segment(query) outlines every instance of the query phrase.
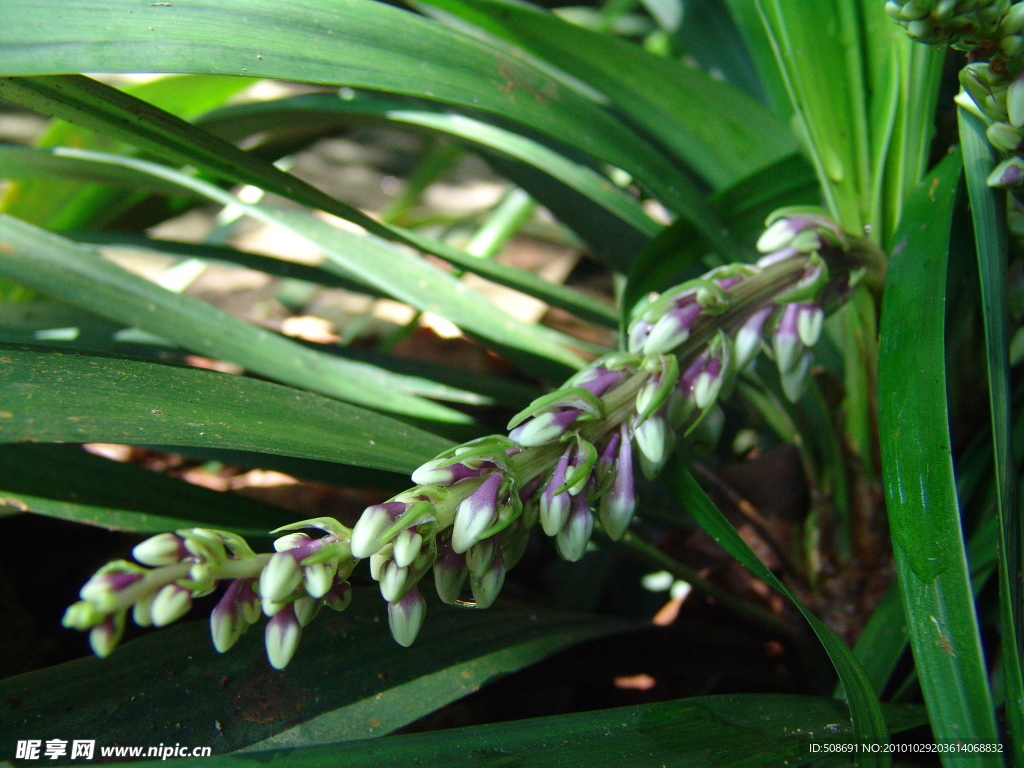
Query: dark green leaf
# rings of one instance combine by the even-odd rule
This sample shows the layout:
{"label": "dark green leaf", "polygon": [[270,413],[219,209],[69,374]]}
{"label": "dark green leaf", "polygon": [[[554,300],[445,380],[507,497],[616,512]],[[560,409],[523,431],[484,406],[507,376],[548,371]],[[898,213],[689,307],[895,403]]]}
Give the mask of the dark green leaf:
{"label": "dark green leaf", "polygon": [[98,744],[210,744],[218,754],[255,744],[257,749],[288,748],[384,735],[471,693],[489,681],[536,662],[560,650],[593,638],[629,629],[631,625],[604,618],[502,603],[487,611],[453,608],[431,599],[428,618],[414,646],[403,649],[393,641],[387,628],[386,605],[376,589],[357,589],[352,604],[342,615],[326,610],[305,629],[297,654],[285,672],[274,671],[265,660],[262,626],[253,627],[225,656],[213,651],[208,624],[199,621],[167,628],[125,645],[107,659],[86,658],[0,682],[0,701],[18,700],[17,710],[0,720],[0,742],[7,744],[18,734],[24,735],[27,722],[38,738],[94,738]]}
{"label": "dark green leaf", "polygon": [[4,344],[0,349],[0,442],[107,442],[146,445],[156,444],[231,448],[353,464],[399,472],[409,472],[450,445],[447,441],[379,414],[299,390],[239,376],[125,360],[17,349]]}
{"label": "dark green leaf", "polygon": [[607,96],[619,111],[666,146],[677,158],[691,166],[717,190],[796,151],[796,141],[785,125],[760,104],[730,84],[715,80],[700,70],[648,53],[636,45],[578,27],[527,5],[496,0],[428,0],[430,4],[465,19],[502,38],[506,38],[572,74]]}
{"label": "dark green leaf", "polygon": [[113,461],[72,446],[42,445],[0,445],[0,506],[117,530],[140,533],[156,533],[179,528],[196,526],[232,530],[244,536],[263,537],[271,530],[291,521],[291,515],[283,510],[231,493],[221,493],[130,464]]}
{"label": "dark green leaf", "polygon": [[997,518],[1000,530],[999,584],[1002,628],[1004,684],[1007,690],[1007,711],[1017,764],[1024,762],[1024,685],[1021,668],[1024,645],[1024,590],[1019,577],[1024,547],[1024,527],[1017,513],[1017,463],[1011,439],[1011,410],[1006,293],[1007,258],[1005,193],[988,187],[986,180],[997,162],[995,152],[985,134],[985,126],[980,119],[960,108],[959,119],[966,184],[970,199],[981,288],[981,301],[985,332],[985,353],[992,429]]}
{"label": "dark green leaf", "polygon": [[[944,344],[946,268],[950,252],[955,209],[962,159],[954,153],[921,183],[910,199],[887,272],[882,318],[879,369],[879,424],[886,499],[895,556],[914,657],[936,739],[997,741],[997,734],[965,554],[950,451],[945,380]],[[997,756],[949,756],[948,765],[1002,764]]]}
{"label": "dark green leaf", "polygon": [[[677,452],[670,461],[665,474],[666,481],[679,498],[682,505],[714,540],[760,579],[791,600],[804,616],[828,654],[844,687],[857,739],[863,743],[887,743],[888,733],[877,695],[855,656],[839,637],[796,599],[779,579],[764,565],[694,479]],[[863,766],[881,766],[890,764],[890,756],[883,753],[860,753],[857,764]]]}
{"label": "dark green leaf", "polygon": [[[772,768],[847,764],[846,757],[813,752],[811,745],[839,745],[851,741],[851,728],[840,704],[825,699],[791,695],[756,694],[708,696],[629,707],[418,734],[289,751],[271,751],[204,759],[214,767],[243,766],[363,768],[371,758],[373,766],[396,768],[413,765],[429,768],[443,768],[454,763],[476,766],[558,768],[574,767],[615,768],[625,765],[646,768],[714,766],[718,768]],[[918,707],[891,707],[889,711],[894,731],[916,726],[923,720]]]}

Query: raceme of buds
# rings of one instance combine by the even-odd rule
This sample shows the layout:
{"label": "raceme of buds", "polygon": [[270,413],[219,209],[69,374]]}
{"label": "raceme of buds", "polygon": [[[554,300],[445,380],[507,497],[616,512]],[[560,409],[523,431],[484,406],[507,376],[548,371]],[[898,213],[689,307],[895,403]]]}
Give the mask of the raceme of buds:
{"label": "raceme of buds", "polygon": [[1014,188],[1024,186],[1024,2],[1016,0],[889,0],[885,7],[889,15],[904,27],[912,38],[925,43],[947,44],[969,52],[969,63],[960,72],[961,92],[954,98],[958,105],[985,121],[987,139],[1003,160],[990,174],[987,180],[988,186]]}
{"label": "raceme of buds", "polygon": [[945,44],[968,50],[984,40],[998,39],[1003,36],[1004,19],[1011,6],[1010,0],[888,0],[885,7],[887,14],[907,30],[908,35],[922,43]]}
{"label": "raceme of buds", "polygon": [[415,486],[382,503],[367,507],[351,531],[332,518],[311,519],[280,529],[273,553],[255,554],[237,535],[192,528],[151,537],[133,550],[139,565],[119,560],[102,568],[81,590],[82,600],[67,609],[64,625],[88,631],[96,654],[107,655],[120,639],[129,609],[138,625],[164,626],[186,614],[195,598],[227,585],[209,620],[216,650],[227,651],[263,614],[268,617],[264,640],[271,665],[282,669],[295,654],[303,629],[324,605],[342,611],[352,598],[348,578],[359,559],[366,559],[388,607],[388,624],[397,643],[410,646],[424,621],[426,605],[418,584],[430,572],[442,602],[486,609],[498,598],[507,573],[524,555],[532,529],[539,527],[566,561],[582,559],[595,528],[614,541],[624,537],[638,509],[636,472],[655,478],[681,439],[712,443],[723,425],[720,402],[762,349],[773,354],[786,395],[798,398],[826,312],[849,296],[864,269],[869,243],[846,235],[818,209],[786,209],[770,216],[757,248],[765,255],[755,264],[727,265],[639,303],[627,330],[628,350],[601,358],[568,380],[562,388],[534,401],[510,421],[508,436],[493,435],[456,446],[419,467],[412,475]]}
{"label": "raceme of buds", "polygon": [[275,541],[275,554],[255,554],[241,537],[229,532],[196,528],[151,536],[133,549],[134,557],[149,568],[126,561],[115,561],[101,568],[80,591],[81,600],[68,608],[62,621],[66,627],[90,631],[90,642],[95,653],[102,657],[113,651],[122,635],[129,610],[137,625],[161,627],[172,623],[188,613],[194,598],[210,593],[221,582],[228,586],[209,617],[213,643],[218,652],[225,652],[264,614],[271,618],[266,631],[267,654],[273,667],[282,668],[294,654],[303,625],[323,604],[342,611],[348,604],[351,592],[346,580],[356,562],[350,553],[350,531],[328,517],[287,526],[288,531],[300,527],[319,529],[327,534],[316,539],[304,533],[290,533]]}

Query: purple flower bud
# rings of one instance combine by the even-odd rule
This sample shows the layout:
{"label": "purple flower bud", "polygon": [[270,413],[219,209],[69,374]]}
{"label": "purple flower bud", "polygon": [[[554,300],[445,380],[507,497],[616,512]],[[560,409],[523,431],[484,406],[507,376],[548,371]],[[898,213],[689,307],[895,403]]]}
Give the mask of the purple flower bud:
{"label": "purple flower bud", "polygon": [[803,344],[808,347],[813,347],[820,336],[824,320],[824,312],[822,308],[813,304],[801,304],[797,320],[798,335]]}
{"label": "purple flower bud", "polygon": [[303,581],[303,573],[296,557],[292,554],[294,550],[275,553],[263,568],[259,581],[259,595],[264,602],[280,602],[291,596]]}
{"label": "purple flower bud", "polygon": [[292,532],[276,539],[273,543],[275,552],[282,552],[297,548],[308,544],[313,541],[312,537],[305,533],[301,532]]}
{"label": "purple flower bud", "polygon": [[467,478],[478,477],[494,466],[488,462],[486,467],[473,469],[461,463],[447,463],[451,459],[436,459],[421,466],[412,473],[411,480],[418,485],[449,486]]}
{"label": "purple flower bud", "polygon": [[173,533],[164,533],[149,538],[134,547],[132,551],[133,557],[139,562],[147,566],[156,567],[174,564],[178,562],[189,555],[184,545],[184,539]]}
{"label": "purple flower bud", "polygon": [[106,614],[99,611],[93,603],[84,600],[75,602],[67,608],[61,622],[63,626],[70,629],[85,630],[92,628],[101,622],[106,618]]}
{"label": "purple flower bud", "polygon": [[465,558],[466,565],[471,575],[479,577],[487,571],[493,560],[496,552],[499,548],[496,535],[482,540],[473,545],[466,553]]}
{"label": "purple flower bud", "polygon": [[406,529],[401,532],[396,537],[393,543],[393,556],[397,564],[402,567],[410,565],[418,556],[422,548],[423,538],[420,534],[412,529]]}
{"label": "purple flower bud", "polygon": [[389,602],[397,601],[405,593],[409,580],[410,569],[401,567],[392,559],[384,568],[379,581],[380,590],[383,598]]}
{"label": "purple flower bud", "polygon": [[351,602],[352,596],[352,589],[350,584],[346,581],[338,581],[332,588],[324,598],[325,604],[333,610],[339,612],[344,611]]}
{"label": "purple flower bud", "polygon": [[567,561],[575,562],[581,559],[585,552],[593,530],[593,516],[584,493],[573,498],[571,510],[568,520],[556,536],[556,546],[561,556]]}
{"label": "purple flower bud", "polygon": [[572,385],[586,389],[598,398],[625,378],[625,372],[621,370],[611,370],[601,366],[596,366],[583,373]]}
{"label": "purple flower bud", "polygon": [[635,408],[638,414],[644,414],[652,402],[660,393],[662,377],[656,374],[650,377],[642,386],[636,396],[636,404]]}
{"label": "purple flower bud", "polygon": [[696,303],[691,303],[679,309],[672,310],[659,319],[648,335],[642,349],[644,354],[657,354],[670,352],[684,342],[689,336],[695,322],[701,315],[701,306]]}
{"label": "purple flower bud", "polygon": [[649,479],[656,477],[668,459],[674,446],[674,437],[668,428],[664,418],[659,415],[653,415],[633,430],[641,461],[641,467],[645,476]]}
{"label": "purple flower bud", "polygon": [[479,608],[488,608],[493,604],[501,590],[505,579],[506,569],[503,556],[500,548],[496,548],[494,556],[487,570],[479,576],[470,575],[470,584],[474,600]]}
{"label": "purple flower bud", "polygon": [[781,218],[766,229],[759,238],[756,244],[756,249],[762,253],[771,253],[787,247],[800,232],[811,226],[811,221],[795,218]]}
{"label": "purple flower bud", "polygon": [[797,303],[789,303],[784,309],[773,336],[773,344],[778,368],[782,374],[792,369],[797,363],[804,349],[804,345],[800,339],[798,327],[798,318],[801,304]]}
{"label": "purple flower bud", "polygon": [[389,603],[388,608],[389,627],[396,642],[404,647],[409,647],[414,641],[422,625],[426,610],[426,602],[416,587],[412,587],[398,602]]}
{"label": "purple flower bud", "polygon": [[575,408],[565,408],[555,411],[545,412],[531,418],[511,431],[508,436],[522,447],[535,447],[547,444],[558,440],[576,420],[582,411]]}
{"label": "purple flower bud", "polygon": [[374,505],[366,508],[354,527],[351,536],[351,548],[352,556],[358,559],[366,558],[376,553],[386,545],[387,541],[383,540],[382,535],[407,509],[408,505],[402,502],[388,502],[382,504]]}
{"label": "purple flower bud", "polygon": [[549,536],[555,536],[565,523],[569,515],[571,499],[568,489],[556,495],[555,491],[565,484],[572,447],[565,451],[556,464],[549,482],[542,493],[540,499],[539,519],[543,530]]}
{"label": "purple flower bud", "polygon": [[456,511],[452,534],[451,545],[455,552],[463,553],[476,543],[480,535],[497,521],[497,495],[502,483],[503,477],[499,472],[492,472],[471,495],[460,503]]}
{"label": "purple flower bud", "polygon": [[628,351],[638,353],[642,351],[647,338],[654,325],[639,319],[631,323],[628,329]]}
{"label": "purple flower bud", "polygon": [[132,618],[135,624],[140,627],[148,627],[152,626],[152,616],[151,612],[152,604],[155,594],[151,593],[135,601],[132,607]]}
{"label": "purple flower bud", "polygon": [[698,409],[702,410],[716,400],[721,389],[730,365],[730,341],[722,333],[719,337],[721,342],[713,352],[705,367],[697,376],[693,383],[693,393],[694,403]]}
{"label": "purple flower bud", "polygon": [[302,634],[302,628],[297,616],[293,604],[285,606],[270,619],[265,629],[265,645],[270,664],[276,669],[280,670],[284,669],[293,657]]}
{"label": "purple flower bud", "polygon": [[622,434],[619,446],[615,476],[611,486],[602,497],[600,503],[600,519],[607,535],[613,540],[619,540],[628,527],[636,511],[636,499],[633,464],[633,452],[626,426],[622,425],[621,430]]}
{"label": "purple flower bud", "polygon": [[248,619],[247,611],[243,606],[251,602],[247,593],[251,593],[253,580],[238,579],[231,582],[221,599],[211,612],[210,619],[211,633],[214,646],[219,653],[223,653],[231,648],[248,628],[251,623]]}
{"label": "purple flower bud", "polygon": [[737,370],[743,370],[752,362],[761,348],[764,326],[773,311],[773,307],[765,307],[753,313],[744,323],[736,334],[735,343],[735,353]]}
{"label": "purple flower bud", "polygon": [[123,634],[126,621],[126,613],[122,611],[110,615],[90,630],[89,637],[89,643],[95,655],[101,658],[105,658],[115,649]]}
{"label": "purple flower bud", "polygon": [[619,445],[622,438],[619,432],[613,432],[609,438],[599,457],[597,465],[597,473],[599,486],[604,485],[604,479],[614,471],[615,463],[618,459]]}
{"label": "purple flower bud", "polygon": [[[94,575],[89,580],[80,590],[79,595],[83,600],[93,603],[101,613],[109,613],[117,607],[117,594],[144,577],[142,569],[124,561],[118,563],[106,566]],[[119,569],[124,567],[138,568],[138,571],[127,571]]]}
{"label": "purple flower bud", "polygon": [[455,604],[459,599],[468,571],[465,555],[457,553],[452,549],[449,542],[442,542],[438,548],[438,554],[433,566],[435,587],[441,600],[448,604]]}
{"label": "purple flower bud", "polygon": [[338,563],[329,561],[316,563],[303,567],[303,584],[308,595],[313,598],[320,598],[327,594],[333,585]]}
{"label": "purple flower bud", "polygon": [[192,602],[192,592],[187,589],[176,584],[167,584],[156,593],[150,608],[150,618],[154,627],[162,627],[170,624],[183,616],[190,610]]}

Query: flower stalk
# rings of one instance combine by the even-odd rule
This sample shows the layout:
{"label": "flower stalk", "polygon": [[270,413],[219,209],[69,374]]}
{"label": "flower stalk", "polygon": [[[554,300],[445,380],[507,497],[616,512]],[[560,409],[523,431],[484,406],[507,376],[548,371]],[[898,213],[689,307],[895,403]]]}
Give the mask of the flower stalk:
{"label": "flower stalk", "polygon": [[439,597],[446,603],[486,609],[498,598],[507,573],[522,557],[532,530],[539,527],[566,561],[581,560],[596,528],[613,541],[628,540],[632,549],[647,552],[628,531],[638,509],[636,472],[655,478],[680,440],[714,438],[722,423],[718,400],[729,395],[736,380],[762,350],[774,356],[786,394],[795,400],[800,394],[825,313],[846,299],[877,255],[871,242],[847,236],[819,210],[787,209],[772,215],[758,246],[764,255],[757,263],[725,266],[639,303],[627,330],[627,350],[600,358],[553,393],[540,398],[511,420],[508,435],[493,435],[456,446],[421,466],[411,475],[415,486],[386,502],[368,507],[351,531],[332,518],[307,520],[279,529],[274,553],[256,554],[238,536],[220,531],[189,529],[154,536],[134,548],[136,564],[120,560],[103,567],[81,590],[81,600],[67,609],[64,625],[89,632],[94,651],[104,657],[118,644],[129,609],[138,624],[163,626],[186,614],[193,599],[212,592],[222,581],[228,587],[211,615],[211,631],[217,651],[227,651],[262,614],[270,618],[264,636],[271,665],[282,669],[295,654],[303,629],[325,605],[342,611],[351,599],[349,576],[360,559],[370,559],[370,571],[388,605],[388,624],[397,643],[410,646],[422,625],[427,607],[418,585],[430,571]]}

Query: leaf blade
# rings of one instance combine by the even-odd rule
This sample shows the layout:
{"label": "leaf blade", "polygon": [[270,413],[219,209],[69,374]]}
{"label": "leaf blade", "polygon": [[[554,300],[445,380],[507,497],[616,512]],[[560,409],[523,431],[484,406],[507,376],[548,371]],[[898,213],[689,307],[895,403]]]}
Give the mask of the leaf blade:
{"label": "leaf blade", "polygon": [[[963,544],[948,433],[943,334],[945,309],[945,279],[955,201],[961,173],[960,156],[950,155],[917,189],[910,199],[887,272],[879,364],[879,417],[884,485],[900,585],[910,633],[911,645],[936,739],[998,740]],[[1002,764],[996,755],[965,758],[947,754],[945,765]]]}
{"label": "leaf blade", "polygon": [[448,441],[377,413],[303,391],[258,380],[201,370],[90,356],[40,352],[0,345],[0,391],[6,408],[0,418],[0,442],[106,442],[148,445],[156,444],[230,448],[352,464],[406,474],[450,445]]}

